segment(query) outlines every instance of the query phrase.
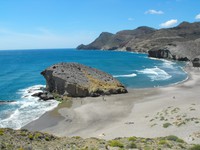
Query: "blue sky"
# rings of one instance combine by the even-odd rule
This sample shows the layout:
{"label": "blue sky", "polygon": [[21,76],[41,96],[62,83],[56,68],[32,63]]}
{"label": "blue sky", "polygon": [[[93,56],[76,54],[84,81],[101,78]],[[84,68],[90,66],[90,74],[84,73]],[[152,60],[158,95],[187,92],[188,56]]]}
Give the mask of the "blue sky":
{"label": "blue sky", "polygon": [[26,49],[49,48],[72,48],[82,43],[87,44],[93,41],[101,32],[105,31],[115,33],[120,30],[129,29],[134,29],[140,26],[149,26],[155,28],[166,28],[175,26],[184,21],[193,22],[200,21],[200,0],[0,0],[0,50],[13,49]]}

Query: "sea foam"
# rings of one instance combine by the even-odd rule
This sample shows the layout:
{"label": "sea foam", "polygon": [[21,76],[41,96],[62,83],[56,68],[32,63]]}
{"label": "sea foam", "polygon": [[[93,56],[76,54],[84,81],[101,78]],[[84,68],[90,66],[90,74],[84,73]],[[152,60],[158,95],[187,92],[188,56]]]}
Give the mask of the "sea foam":
{"label": "sea foam", "polygon": [[120,75],[116,75],[112,76],[117,78],[120,77],[134,77],[138,75],[134,73],[131,74]]}
{"label": "sea foam", "polygon": [[141,70],[136,71],[138,72],[138,73],[147,75],[151,80],[151,81],[166,80],[170,78],[171,78],[171,74],[170,76],[168,73],[161,69],[157,67],[153,67],[155,68],[148,68]]}
{"label": "sea foam", "polygon": [[40,89],[45,87],[42,85],[34,85],[36,86],[29,87],[25,89],[19,90],[18,94],[20,94],[21,95],[21,99],[15,102],[9,104],[9,105],[13,105],[18,108],[17,109],[13,111],[9,117],[0,121],[0,127],[3,128],[8,128],[19,129],[29,123],[37,119],[41,116],[46,112],[51,110],[57,106],[58,104],[59,103],[55,100],[53,100],[43,101],[39,100],[39,98],[31,96],[33,94],[41,91],[42,90]]}

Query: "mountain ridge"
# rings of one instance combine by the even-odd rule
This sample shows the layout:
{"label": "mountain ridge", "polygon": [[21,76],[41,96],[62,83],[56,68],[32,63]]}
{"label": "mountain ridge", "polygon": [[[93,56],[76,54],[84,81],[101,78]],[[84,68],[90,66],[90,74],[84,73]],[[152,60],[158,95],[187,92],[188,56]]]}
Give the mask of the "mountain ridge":
{"label": "mountain ridge", "polygon": [[147,53],[149,50],[157,48],[162,49],[168,49],[172,54],[179,58],[186,57],[189,59],[192,59],[197,56],[200,56],[200,49],[199,51],[200,43],[200,22],[195,22],[191,23],[184,21],[175,27],[169,28],[155,29],[150,27],[144,26],[142,26],[132,30],[126,30],[118,31],[118,32],[114,34],[107,32],[102,32],[99,37],[97,37],[94,41],[87,45],[83,45],[83,44],[78,46],[77,49],[94,50],[118,50],[138,52],[143,52]]}

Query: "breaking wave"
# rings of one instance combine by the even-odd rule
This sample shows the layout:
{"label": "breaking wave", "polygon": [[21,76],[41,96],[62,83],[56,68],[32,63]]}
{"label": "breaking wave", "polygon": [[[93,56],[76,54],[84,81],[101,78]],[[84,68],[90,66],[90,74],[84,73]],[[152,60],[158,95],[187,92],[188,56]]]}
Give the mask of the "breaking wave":
{"label": "breaking wave", "polygon": [[120,77],[133,77],[138,76],[134,73],[130,74],[124,75],[116,75],[112,76],[117,78]]}
{"label": "breaking wave", "polygon": [[9,104],[7,105],[13,105],[18,108],[14,110],[13,110],[7,118],[0,120],[0,127],[3,128],[8,128],[19,129],[32,121],[37,119],[41,116],[46,112],[51,110],[57,107],[58,103],[56,100],[52,100],[44,101],[39,100],[39,98],[31,96],[35,93],[42,91],[43,85],[34,85],[36,86],[29,87],[25,89],[19,90],[17,94],[21,94],[21,98],[17,101]]}
{"label": "breaking wave", "polygon": [[172,76],[168,74],[168,73],[161,69],[157,67],[153,67],[155,68],[148,68],[141,70],[137,71],[138,73],[147,75],[147,78],[148,76],[151,80],[152,81],[166,80],[171,78]]}

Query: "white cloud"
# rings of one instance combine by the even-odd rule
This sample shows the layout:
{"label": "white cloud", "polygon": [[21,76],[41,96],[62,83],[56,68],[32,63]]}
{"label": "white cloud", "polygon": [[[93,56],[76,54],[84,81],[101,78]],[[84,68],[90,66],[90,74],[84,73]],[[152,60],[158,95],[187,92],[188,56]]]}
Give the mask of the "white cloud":
{"label": "white cloud", "polygon": [[146,11],[145,14],[155,14],[159,15],[164,14],[164,12],[160,10],[159,11],[151,9],[151,10]]}
{"label": "white cloud", "polygon": [[164,27],[165,28],[170,27],[176,24],[178,21],[177,19],[172,19],[170,20],[160,24],[160,27]]}
{"label": "white cloud", "polygon": [[199,20],[200,18],[200,14],[199,14],[195,16],[195,19]]}
{"label": "white cloud", "polygon": [[133,21],[134,19],[130,17],[129,16],[128,21]]}

